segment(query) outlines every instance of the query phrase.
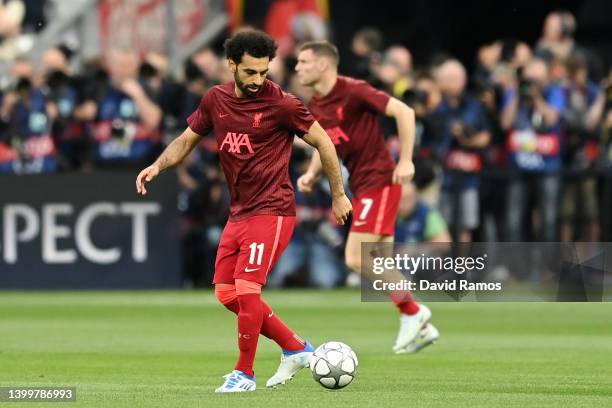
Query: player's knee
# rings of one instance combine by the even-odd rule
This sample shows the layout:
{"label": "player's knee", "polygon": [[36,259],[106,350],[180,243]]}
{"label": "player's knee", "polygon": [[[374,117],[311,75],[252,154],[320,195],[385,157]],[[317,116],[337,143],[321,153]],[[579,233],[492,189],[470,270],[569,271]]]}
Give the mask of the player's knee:
{"label": "player's knee", "polygon": [[345,259],[346,265],[353,271],[359,273],[361,272],[361,258],[350,254],[346,254]]}
{"label": "player's knee", "polygon": [[235,282],[236,290],[236,294],[239,296],[243,295],[256,294],[261,294],[262,285],[259,283],[242,279],[236,279]]}
{"label": "player's knee", "polygon": [[226,305],[230,304],[236,300],[237,298],[236,288],[235,285],[229,284],[215,284],[215,294],[217,298],[221,304]]}

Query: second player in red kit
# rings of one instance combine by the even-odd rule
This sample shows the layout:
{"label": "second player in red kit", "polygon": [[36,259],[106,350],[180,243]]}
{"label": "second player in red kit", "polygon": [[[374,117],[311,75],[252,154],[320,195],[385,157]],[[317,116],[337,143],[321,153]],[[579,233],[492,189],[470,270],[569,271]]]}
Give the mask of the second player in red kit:
{"label": "second player in red kit", "polygon": [[270,271],[288,244],[295,225],[295,199],[288,169],[294,135],[301,137],[318,150],[330,183],[333,199],[333,208],[337,221],[343,225],[351,212],[351,205],[343,190],[340,168],[333,144],[323,129],[298,99],[282,91],[278,85],[266,79],[269,62],[276,54],[276,43],[267,35],[261,31],[247,30],[237,34],[225,43],[228,64],[234,75],[234,82],[213,87],[204,96],[198,108],[188,119],[189,127],[171,143],[153,165],[145,169],[138,175],[136,183],[138,192],[146,195],[145,183],[154,179],[160,172],[181,162],[205,136],[214,131],[221,163],[231,195],[230,217],[221,237],[217,254],[214,280],[216,296],[225,307],[237,315],[239,356],[234,371],[224,376],[225,381],[215,392],[236,392],[255,391],[256,383],[253,367],[259,335],[262,334],[276,342],[282,350],[281,362],[276,372],[266,383],[269,388],[284,384],[299,370],[306,367],[314,349],[310,344],[299,337],[278,317],[261,297],[262,288]]}
{"label": "second player in red kit", "polygon": [[[300,49],[296,68],[301,84],[312,87],[315,92],[308,105],[315,117],[327,131],[350,174],[349,184],[353,194],[353,217],[345,252],[346,265],[356,273],[363,273],[361,243],[392,242],[401,193],[402,184],[411,180],[414,174],[412,159],[415,128],[414,112],[404,103],[373,87],[364,81],[338,75],[339,56],[336,46],[326,41],[304,43]],[[399,291],[389,293],[400,313],[400,328],[393,349],[398,354],[412,352],[431,344],[438,338],[438,332],[429,322],[431,313],[427,306],[417,304],[409,292]],[[401,146],[399,163],[394,163],[388,150],[378,121],[381,114],[395,119]],[[321,171],[321,159],[315,151],[307,172],[298,179],[298,188],[304,192],[310,192]],[[385,275],[393,283],[405,279],[399,271],[391,271]]]}

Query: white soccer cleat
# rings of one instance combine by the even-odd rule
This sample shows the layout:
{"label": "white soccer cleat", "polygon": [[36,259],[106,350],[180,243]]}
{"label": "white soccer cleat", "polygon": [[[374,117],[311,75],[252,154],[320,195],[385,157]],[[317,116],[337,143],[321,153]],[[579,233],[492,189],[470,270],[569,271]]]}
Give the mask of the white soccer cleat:
{"label": "white soccer cleat", "polygon": [[418,335],[422,328],[428,323],[431,318],[432,313],[428,307],[422,304],[419,304],[419,311],[413,315],[402,314],[400,317],[400,329],[393,349],[396,353],[399,350],[404,349],[417,338]]}
{"label": "white soccer cleat", "polygon": [[416,339],[405,348],[403,349],[395,350],[396,354],[402,354],[415,353],[424,348],[428,346],[436,343],[440,336],[439,332],[430,322],[419,333]]}
{"label": "white soccer cleat", "polygon": [[239,370],[235,370],[227,375],[224,375],[225,381],[223,385],[215,390],[215,393],[228,393],[239,392],[256,391],[256,384],[255,377],[251,377]]}
{"label": "white soccer cleat", "polygon": [[266,387],[275,387],[282,384],[283,386],[288,381],[292,379],[295,374],[302,369],[308,367],[310,358],[314,352],[314,348],[307,342],[305,347],[303,350],[295,352],[283,352],[281,356],[281,362],[276,372],[266,383]]}

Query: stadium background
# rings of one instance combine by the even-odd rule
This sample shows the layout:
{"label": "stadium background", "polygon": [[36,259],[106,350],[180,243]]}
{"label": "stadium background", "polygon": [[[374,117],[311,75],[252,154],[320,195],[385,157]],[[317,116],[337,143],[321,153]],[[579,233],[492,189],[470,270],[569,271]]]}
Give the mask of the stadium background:
{"label": "stadium background", "polygon": [[[207,286],[211,280],[216,245],[227,216],[228,198],[212,140],[208,138],[176,173],[164,176],[166,185],[139,206],[129,187],[135,171],[153,159],[167,143],[184,128],[185,120],[209,86],[232,79],[222,57],[222,40],[240,27],[251,26],[267,29],[279,42],[279,55],[271,67],[271,78],[306,101],[311,93],[299,85],[294,74],[295,48],[305,40],[327,38],[337,43],[341,52],[341,72],[360,77],[404,100],[417,111],[416,191],[406,192],[397,240],[411,242],[443,238],[459,241],[609,241],[612,231],[610,216],[612,90],[609,72],[612,26],[604,19],[610,4],[596,1],[546,3],[512,2],[391,2],[370,14],[371,2],[286,1],[120,0],[66,2],[61,1],[4,1],[0,63],[1,116],[0,129],[0,161],[3,213],[2,288],[164,287]],[[271,276],[270,286],[343,287],[348,273],[342,263],[342,247],[346,232],[329,221],[329,197],[323,182],[315,195],[297,195],[300,223],[291,247]],[[521,152],[509,142],[512,131],[525,126],[518,117],[509,128],[500,126],[511,75],[520,94],[529,83],[520,72],[533,56],[545,61],[550,76],[539,92],[546,97],[556,92],[564,106],[561,118],[547,129],[526,124],[540,133],[552,134],[560,147],[535,168],[515,163]],[[474,151],[455,144],[446,127],[453,113],[443,108],[448,98],[438,67],[455,57],[467,68],[468,82],[465,93],[486,118],[476,124],[460,117],[465,128],[482,127],[490,134],[490,142]],[[457,168],[449,164],[456,151],[478,155],[476,168]],[[293,180],[303,171],[309,152],[296,144],[291,169]],[[393,123],[383,122],[391,153],[397,158],[398,146]],[[113,172],[118,181],[105,189],[98,188],[106,177],[98,172]],[[476,192],[477,201],[463,202],[466,189]],[[104,228],[104,220],[114,219],[121,228]],[[560,25],[560,37],[555,39],[555,24]],[[466,218],[478,220],[464,226]]]}
{"label": "stadium background", "polygon": [[[494,122],[499,113],[498,84],[489,82],[491,71],[504,71],[516,53],[524,59],[526,48],[512,40],[522,40],[534,51],[549,12],[566,9],[576,17],[575,39],[588,63],[592,94],[604,108],[590,132],[578,131],[578,140],[588,140],[598,153],[583,161],[584,143],[574,143],[576,155],[564,158],[563,167],[552,172],[564,187],[587,184],[564,201],[578,205],[563,211],[563,200],[542,201],[530,191],[528,212],[537,214],[512,232],[525,241],[547,240],[540,213],[554,204],[549,239],[610,241],[610,161],[612,29],[609,2],[601,0],[546,2],[520,1],[387,1],[41,0],[0,0],[0,203],[0,386],[75,386],[78,407],[251,406],[255,407],[320,406],[515,407],[612,406],[612,328],[609,303],[429,303],[442,336],[437,345],[414,356],[395,356],[390,351],[398,320],[389,304],[361,302],[359,291],[350,288],[322,289],[344,285],[347,275],[342,263],[343,230],[328,222],[329,200],[323,183],[315,196],[298,196],[301,226],[281,272],[271,275],[271,285],[285,289],[266,289],[266,301],[313,344],[340,339],[353,347],[360,358],[358,379],[342,392],[327,392],[301,372],[285,389],[257,391],[238,399],[212,394],[235,359],[235,322],[208,290],[185,290],[209,285],[218,237],[227,216],[227,195],[209,138],[184,166],[157,179],[146,199],[136,197],[133,184],[137,170],[184,126],[184,120],[208,86],[229,79],[220,53],[223,39],[240,26],[251,25],[274,32],[281,44],[281,57],[273,64],[272,77],[303,98],[309,96],[291,78],[293,41],[326,35],[340,47],[343,72],[364,76],[375,84],[419,106],[422,125],[438,102],[435,66],[450,55],[459,59],[468,69],[470,94],[489,102]],[[434,239],[424,230],[460,237],[460,226],[439,221],[444,157],[428,155],[422,144],[445,139],[430,129],[420,141],[417,176],[418,195],[407,190],[402,238],[408,241]],[[479,191],[481,224],[469,233],[474,241],[507,241],[506,209],[516,199],[506,188],[518,177],[504,162],[485,166]],[[259,344],[256,370],[259,386],[277,366],[278,349],[264,339]],[[543,54],[567,97],[575,91],[556,55]],[[418,196],[419,208],[435,214],[430,226],[424,216],[416,234],[405,221]],[[353,39],[359,31],[377,51],[364,58],[352,54]],[[295,179],[308,154],[296,146],[291,174]],[[506,134],[493,127],[493,147],[504,148]],[[412,53],[413,69],[406,72],[406,50],[388,48],[399,43]],[[509,282],[540,278],[526,273],[506,277]],[[386,126],[390,150],[396,152],[392,126]],[[134,115],[137,102],[147,115]],[[576,116],[586,118],[584,107]]]}

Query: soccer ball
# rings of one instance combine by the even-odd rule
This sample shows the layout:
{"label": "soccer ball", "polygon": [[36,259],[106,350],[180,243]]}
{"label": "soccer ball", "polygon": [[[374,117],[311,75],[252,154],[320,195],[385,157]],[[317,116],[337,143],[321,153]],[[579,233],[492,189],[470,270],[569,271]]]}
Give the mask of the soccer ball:
{"label": "soccer ball", "polygon": [[343,388],[352,382],[357,373],[358,361],[357,357],[353,350],[347,345],[341,342],[335,341],[330,341],[321,345],[316,349],[311,357],[309,366],[315,381],[324,387],[330,389],[338,389]]}

